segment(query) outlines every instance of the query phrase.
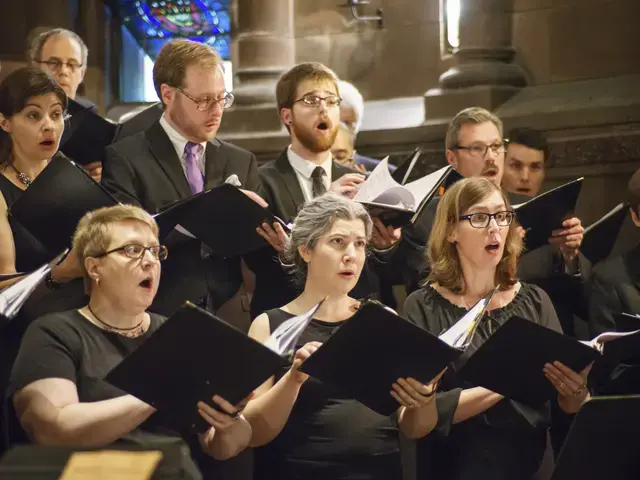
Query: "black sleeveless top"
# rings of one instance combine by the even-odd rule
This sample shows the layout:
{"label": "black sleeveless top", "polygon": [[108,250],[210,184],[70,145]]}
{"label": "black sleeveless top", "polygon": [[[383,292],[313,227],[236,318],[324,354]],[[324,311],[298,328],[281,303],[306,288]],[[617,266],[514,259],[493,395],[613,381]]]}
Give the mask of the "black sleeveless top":
{"label": "black sleeveless top", "polygon": [[[288,420],[281,433],[269,444],[255,450],[255,480],[307,480],[311,479],[334,480],[398,480],[402,479],[397,425],[395,415],[388,417],[381,416],[355,400],[344,396],[314,378],[309,378],[301,387],[299,395]],[[324,342],[346,321],[334,323],[313,319],[298,341],[297,349],[310,341]],[[266,312],[272,333],[281,323],[294,316],[278,308]],[[275,379],[276,383],[287,370],[283,370]]]}
{"label": "black sleeveless top", "polygon": [[[9,216],[9,223],[11,227],[14,239],[16,259],[16,270],[19,272],[29,272],[35,270],[43,264],[51,260],[57,253],[48,252],[44,245],[19,223]],[[18,200],[24,191],[14,184],[0,172],[0,192],[2,192],[10,212],[11,205]]]}

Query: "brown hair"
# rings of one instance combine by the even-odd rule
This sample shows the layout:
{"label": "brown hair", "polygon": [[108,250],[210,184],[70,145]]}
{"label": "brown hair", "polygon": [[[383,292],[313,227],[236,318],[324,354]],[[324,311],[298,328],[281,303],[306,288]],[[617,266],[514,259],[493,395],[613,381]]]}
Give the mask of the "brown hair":
{"label": "brown hair", "polygon": [[[456,294],[463,293],[465,289],[463,273],[456,246],[449,241],[452,230],[458,226],[460,216],[495,192],[499,192],[508,210],[511,204],[502,190],[483,176],[459,180],[445,192],[438,205],[434,222],[427,246],[427,259],[431,268],[431,272],[425,284],[434,282]],[[496,268],[495,281],[501,290],[506,290],[517,282],[516,274],[518,258],[522,250],[523,243],[520,235],[516,230],[518,223],[514,219],[509,228],[502,258]]]}
{"label": "brown hair", "polygon": [[201,67],[214,69],[219,68],[223,71],[223,64],[220,56],[215,49],[208,45],[202,43],[184,39],[178,39],[169,42],[162,47],[154,64],[153,71],[153,77],[154,87],[159,98],[162,102],[161,89],[162,84],[166,84],[173,87],[182,88],[187,67],[191,65],[197,65]]}
{"label": "brown hair", "polygon": [[[59,99],[65,111],[68,103],[66,94],[54,78],[44,71],[33,67],[23,67],[12,72],[0,84],[0,112],[7,120],[22,111],[30,98],[51,93],[55,94]],[[12,141],[9,134],[0,128],[0,169],[4,168],[11,162],[12,148]]]}
{"label": "brown hair", "polygon": [[501,120],[492,113],[485,109],[480,107],[470,107],[459,112],[450,122],[446,135],[445,146],[447,150],[451,149],[457,146],[459,141],[459,133],[462,126],[468,124],[480,124],[488,122],[492,122],[497,128],[501,136],[503,136],[503,125]]}
{"label": "brown hair", "polygon": [[72,244],[84,275],[86,292],[90,294],[91,281],[86,270],[85,263],[86,258],[98,256],[107,251],[112,240],[112,225],[122,221],[133,220],[149,225],[155,236],[159,236],[159,230],[156,222],[151,215],[141,208],[131,205],[117,205],[110,207],[105,207],[89,212],[82,217],[77,226],[74,234]]}
{"label": "brown hair", "polygon": [[298,86],[303,82],[309,80],[320,83],[325,82],[331,83],[335,88],[336,93],[338,93],[338,79],[334,72],[323,64],[316,62],[309,62],[296,65],[283,75],[279,80],[276,87],[276,99],[279,113],[284,108],[291,108],[297,98],[295,98]]}

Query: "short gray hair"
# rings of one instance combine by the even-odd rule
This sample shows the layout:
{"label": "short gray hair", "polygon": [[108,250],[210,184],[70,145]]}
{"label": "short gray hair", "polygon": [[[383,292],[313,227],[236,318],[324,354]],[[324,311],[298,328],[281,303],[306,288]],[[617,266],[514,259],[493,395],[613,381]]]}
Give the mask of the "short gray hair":
{"label": "short gray hair", "polygon": [[447,150],[451,149],[457,146],[459,141],[459,133],[462,126],[468,124],[480,124],[488,122],[492,122],[497,128],[502,138],[503,134],[503,125],[501,120],[495,115],[486,109],[479,107],[470,107],[459,112],[449,124],[446,136],[445,145]]}
{"label": "short gray hair", "polygon": [[86,67],[88,58],[88,48],[86,44],[78,34],[70,30],[62,28],[55,28],[45,31],[36,36],[31,42],[28,49],[28,59],[31,64],[41,60],[42,49],[45,43],[51,38],[57,36],[65,36],[75,41],[79,44],[81,51],[81,60],[83,67]]}
{"label": "short gray hair", "polygon": [[294,221],[293,227],[284,251],[283,260],[292,268],[292,272],[297,283],[302,284],[306,281],[307,265],[299,253],[299,248],[304,247],[311,249],[315,247],[318,240],[330,230],[336,220],[363,220],[367,241],[370,237],[373,227],[371,217],[363,206],[359,203],[332,192],[328,192],[304,204]]}
{"label": "short gray hair", "polygon": [[352,84],[343,80],[338,80],[338,86],[339,96],[342,98],[342,106],[352,108],[355,112],[356,119],[354,126],[354,134],[358,133],[362,124],[364,112],[364,103],[363,96],[356,87]]}

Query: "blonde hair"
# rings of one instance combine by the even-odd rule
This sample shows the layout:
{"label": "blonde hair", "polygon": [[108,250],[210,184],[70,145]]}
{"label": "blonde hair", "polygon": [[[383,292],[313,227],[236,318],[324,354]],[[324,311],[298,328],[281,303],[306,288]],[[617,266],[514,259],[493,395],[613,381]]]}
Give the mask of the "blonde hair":
{"label": "blonde hair", "polygon": [[[464,293],[465,289],[463,273],[456,245],[449,241],[452,230],[460,224],[460,216],[495,192],[499,192],[508,210],[511,204],[502,190],[483,176],[459,180],[445,192],[438,205],[434,222],[428,242],[427,251],[427,260],[431,268],[430,274],[424,284],[435,282],[454,293]],[[506,290],[517,282],[516,274],[518,257],[521,253],[523,246],[522,238],[517,231],[518,223],[514,219],[509,228],[502,257],[496,268],[495,281],[501,290]]]}
{"label": "blonde hair", "polygon": [[224,71],[222,59],[216,50],[207,44],[185,39],[178,39],[169,42],[162,47],[154,64],[153,71],[153,79],[155,91],[162,102],[161,89],[162,84],[166,84],[172,87],[178,88],[182,88],[187,68],[191,65],[197,65],[201,67],[213,69],[220,68],[221,72]]}
{"label": "blonde hair", "polygon": [[469,124],[480,124],[488,122],[491,122],[495,125],[499,132],[501,137],[503,136],[503,126],[502,122],[497,116],[485,109],[480,107],[470,107],[459,112],[451,121],[446,134],[445,145],[447,150],[452,149],[458,145],[459,139],[459,133],[462,126]]}
{"label": "blonde hair", "polygon": [[73,238],[72,245],[82,269],[85,281],[85,289],[89,294],[91,283],[85,265],[86,258],[100,255],[107,251],[112,240],[112,225],[124,221],[133,220],[145,224],[150,227],[156,237],[159,235],[159,228],[152,216],[141,208],[131,205],[117,205],[110,207],[105,207],[89,212],[82,217],[77,226]]}

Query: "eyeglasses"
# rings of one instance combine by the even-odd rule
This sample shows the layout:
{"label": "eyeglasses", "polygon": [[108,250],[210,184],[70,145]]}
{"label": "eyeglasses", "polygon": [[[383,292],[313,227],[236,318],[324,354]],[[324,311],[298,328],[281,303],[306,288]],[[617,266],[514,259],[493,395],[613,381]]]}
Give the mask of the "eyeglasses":
{"label": "eyeglasses", "polygon": [[476,157],[484,157],[487,153],[490,148],[494,155],[498,155],[506,152],[506,142],[502,142],[489,145],[479,143],[468,146],[456,146],[452,147],[452,150],[467,150],[471,156]]}
{"label": "eyeglasses", "polygon": [[60,72],[65,65],[73,74],[84,65],[74,62],[64,62],[60,60],[54,59],[44,61],[35,61],[39,64],[44,64],[48,66],[48,68],[55,72]]}
{"label": "eyeglasses", "polygon": [[490,223],[491,219],[495,219],[496,223],[499,227],[505,227],[510,225],[515,217],[515,213],[512,211],[501,211],[494,213],[487,213],[479,212],[460,216],[458,220],[468,220],[472,227],[477,228],[486,228]]}
{"label": "eyeglasses", "polygon": [[317,108],[321,106],[323,100],[328,108],[338,107],[341,104],[342,100],[341,98],[335,95],[331,95],[326,97],[322,97],[317,95],[306,95],[299,99],[294,101],[294,103],[302,102],[306,105],[312,107]]}
{"label": "eyeglasses", "polygon": [[105,252],[94,257],[97,258],[101,258],[116,252],[122,252],[126,256],[132,259],[142,259],[146,251],[149,251],[154,258],[161,261],[165,260],[168,255],[168,250],[166,246],[162,245],[156,245],[147,247],[137,244],[127,244],[122,246]]}
{"label": "eyeglasses", "polygon": [[202,111],[208,111],[214,108],[219,104],[221,105],[222,109],[226,109],[233,105],[235,97],[232,93],[224,91],[224,97],[217,99],[213,98],[205,97],[199,100],[195,98],[188,94],[180,88],[176,86],[176,89],[185,96],[196,104],[197,110]]}

